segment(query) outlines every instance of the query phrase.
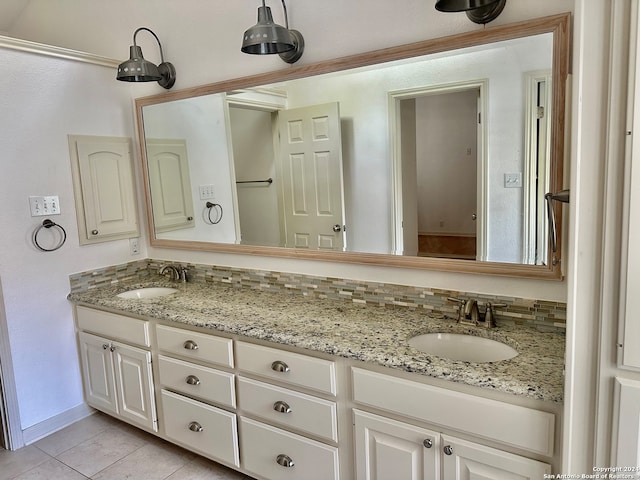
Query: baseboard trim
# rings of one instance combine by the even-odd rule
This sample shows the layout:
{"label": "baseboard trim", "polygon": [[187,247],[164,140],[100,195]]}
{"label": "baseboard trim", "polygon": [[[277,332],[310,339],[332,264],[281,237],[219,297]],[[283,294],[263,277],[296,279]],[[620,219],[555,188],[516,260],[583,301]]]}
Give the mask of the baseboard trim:
{"label": "baseboard trim", "polygon": [[84,403],[79,405],[23,430],[23,438],[25,446],[31,444],[70,425],[75,422],[91,415],[97,411]]}

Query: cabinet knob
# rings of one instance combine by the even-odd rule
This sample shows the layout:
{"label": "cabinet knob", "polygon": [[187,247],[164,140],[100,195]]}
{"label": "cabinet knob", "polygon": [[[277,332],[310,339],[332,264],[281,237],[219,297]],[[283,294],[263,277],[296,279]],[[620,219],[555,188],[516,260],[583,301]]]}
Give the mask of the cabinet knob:
{"label": "cabinet knob", "polygon": [[449,445],[448,445],[444,447],[443,450],[446,455],[452,455],[453,453],[453,448]]}
{"label": "cabinet knob", "polygon": [[288,456],[284,454],[279,454],[276,459],[276,463],[277,463],[282,466],[288,468],[294,467],[294,463],[292,459]]}
{"label": "cabinet knob", "polygon": [[191,340],[187,340],[183,345],[184,348],[188,350],[198,350],[198,344]]}
{"label": "cabinet knob", "polygon": [[286,373],[290,371],[289,367],[286,363],[279,360],[275,361],[271,364],[271,369],[277,372]]}
{"label": "cabinet knob", "polygon": [[282,413],[291,413],[292,411],[290,407],[286,402],[282,401],[278,401],[274,403],[273,408],[276,411]]}
{"label": "cabinet knob", "polygon": [[94,235],[98,235],[99,231],[95,229],[91,231],[91,234]]}
{"label": "cabinet knob", "polygon": [[111,345],[109,349],[111,351],[109,352],[114,352],[116,350],[116,346],[112,345]]}
{"label": "cabinet knob", "polygon": [[186,377],[186,383],[190,385],[198,385],[201,383],[199,378],[198,377],[193,375],[188,375],[190,376]]}
{"label": "cabinet knob", "polygon": [[195,422],[191,422],[188,426],[189,430],[193,432],[203,432],[204,429],[203,428],[199,423],[194,421]]}
{"label": "cabinet knob", "polygon": [[428,438],[423,441],[424,448],[432,448],[433,444],[432,440],[429,438]]}
{"label": "cabinet knob", "polygon": [[193,221],[194,217],[190,216],[188,216],[187,219],[187,221]]}
{"label": "cabinet knob", "polygon": [[109,345],[107,344],[103,344],[102,347],[104,350],[108,349],[109,347]]}

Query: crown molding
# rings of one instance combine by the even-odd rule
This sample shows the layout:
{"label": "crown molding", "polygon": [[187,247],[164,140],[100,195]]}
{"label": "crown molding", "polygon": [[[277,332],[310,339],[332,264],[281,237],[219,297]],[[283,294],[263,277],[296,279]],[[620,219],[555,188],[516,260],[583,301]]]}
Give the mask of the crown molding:
{"label": "crown molding", "polygon": [[116,68],[121,62],[115,59],[50,45],[33,42],[0,35],[0,48],[31,53],[87,63],[112,68]]}

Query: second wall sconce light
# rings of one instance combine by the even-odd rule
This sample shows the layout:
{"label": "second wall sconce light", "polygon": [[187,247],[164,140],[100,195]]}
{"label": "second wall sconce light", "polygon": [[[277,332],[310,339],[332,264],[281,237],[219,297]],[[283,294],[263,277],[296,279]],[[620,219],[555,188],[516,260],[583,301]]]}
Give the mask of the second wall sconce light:
{"label": "second wall sconce light", "polygon": [[435,6],[436,10],[443,12],[458,12],[465,11],[467,16],[472,22],[480,24],[485,24],[490,22],[499,16],[505,6],[506,0],[438,0]]}
{"label": "second wall sconce light", "polygon": [[282,0],[283,8],[285,17],[286,27],[274,23],[270,7],[266,7],[265,0],[262,0],[262,6],[258,8],[258,23],[249,29],[244,33],[241,51],[245,53],[262,55],[267,54],[278,54],[283,61],[292,64],[301,58],[304,50],[304,39],[300,32],[289,28],[287,11],[285,1]]}
{"label": "second wall sconce light", "polygon": [[[158,38],[154,32],[145,27],[140,27],[134,32],[133,39],[133,44],[130,48],[130,59],[118,65],[117,80],[132,82],[144,82],[157,81],[159,85],[169,90],[174,84],[176,79],[176,72],[174,66],[170,63],[164,61],[162,47]],[[141,47],[136,44],[136,35],[143,30],[147,31],[153,35],[158,43],[161,57],[161,62],[158,66],[144,59],[142,52]]]}

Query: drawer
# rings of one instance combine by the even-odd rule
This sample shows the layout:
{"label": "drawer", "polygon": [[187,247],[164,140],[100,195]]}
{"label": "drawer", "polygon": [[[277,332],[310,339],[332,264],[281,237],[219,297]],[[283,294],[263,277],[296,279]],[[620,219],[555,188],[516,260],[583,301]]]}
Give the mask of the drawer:
{"label": "drawer", "polygon": [[[248,471],[270,480],[339,480],[338,452],[336,448],[246,418],[240,417],[240,438],[243,463],[243,467]],[[293,463],[286,467],[288,459]]]}
{"label": "drawer", "polygon": [[337,442],[337,418],[336,403],[308,395],[245,378],[238,377],[238,389],[239,405],[243,412],[268,420],[272,423],[276,423],[287,428],[291,428],[323,437],[331,441]]}
{"label": "drawer", "polygon": [[354,402],[378,408],[398,414],[485,438],[547,456],[552,456],[554,448],[554,428],[555,418],[553,414],[507,403],[410,381],[353,367],[352,372]]}
{"label": "drawer", "polygon": [[163,422],[166,436],[207,457],[230,465],[239,466],[239,457],[237,424],[236,415],[162,389],[161,395],[163,415]]}
{"label": "drawer", "polygon": [[334,362],[263,346],[240,342],[236,342],[236,359],[239,370],[272,379],[278,380],[289,384],[316,390],[320,392],[336,395],[336,378]]}
{"label": "drawer", "polygon": [[121,340],[126,343],[149,347],[150,346],[149,323],[142,320],[80,306],[76,308],[78,329],[102,335],[114,339]]}
{"label": "drawer", "polygon": [[159,350],[166,353],[178,355],[199,360],[200,361],[229,367],[233,367],[233,357],[232,340],[212,335],[162,325],[158,325],[156,328],[158,346]]}
{"label": "drawer", "polygon": [[167,357],[160,355],[158,365],[160,382],[163,387],[210,402],[216,403],[235,408],[236,403],[233,374],[188,362]]}

